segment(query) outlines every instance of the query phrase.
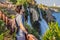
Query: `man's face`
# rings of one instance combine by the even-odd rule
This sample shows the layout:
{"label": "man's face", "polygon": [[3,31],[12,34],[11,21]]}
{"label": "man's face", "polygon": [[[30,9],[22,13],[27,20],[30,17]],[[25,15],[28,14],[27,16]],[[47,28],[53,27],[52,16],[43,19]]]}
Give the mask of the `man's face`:
{"label": "man's face", "polygon": [[20,14],[24,14],[25,11],[23,5],[21,11],[20,9]]}
{"label": "man's face", "polygon": [[23,5],[22,7],[22,11],[24,14],[24,10],[25,12]]}

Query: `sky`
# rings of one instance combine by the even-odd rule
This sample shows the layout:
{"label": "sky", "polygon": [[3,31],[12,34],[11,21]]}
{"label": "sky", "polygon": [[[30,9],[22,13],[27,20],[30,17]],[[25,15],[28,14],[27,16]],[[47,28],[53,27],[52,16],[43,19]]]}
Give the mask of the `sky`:
{"label": "sky", "polygon": [[56,6],[60,6],[60,0],[36,0],[39,5],[40,3],[48,6],[53,6],[54,3]]}

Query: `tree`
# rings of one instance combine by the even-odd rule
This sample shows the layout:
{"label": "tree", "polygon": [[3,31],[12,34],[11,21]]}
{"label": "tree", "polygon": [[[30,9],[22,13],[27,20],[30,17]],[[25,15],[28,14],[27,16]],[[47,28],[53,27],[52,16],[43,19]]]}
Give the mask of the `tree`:
{"label": "tree", "polygon": [[60,40],[60,26],[59,28],[58,23],[53,23],[52,21],[51,24],[49,22],[49,30],[47,30],[47,31],[44,35],[42,39],[45,40]]}
{"label": "tree", "polygon": [[23,3],[27,1],[25,0],[17,0],[16,5],[25,4]]}
{"label": "tree", "polygon": [[17,0],[11,0],[10,1],[14,3],[12,4],[16,4]]}

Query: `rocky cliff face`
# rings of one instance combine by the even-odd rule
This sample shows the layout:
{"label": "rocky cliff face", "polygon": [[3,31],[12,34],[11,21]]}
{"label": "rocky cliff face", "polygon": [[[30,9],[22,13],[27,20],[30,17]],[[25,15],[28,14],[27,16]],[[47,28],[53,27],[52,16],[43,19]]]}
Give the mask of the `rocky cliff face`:
{"label": "rocky cliff face", "polygon": [[30,8],[30,11],[32,15],[32,20],[34,21],[38,21],[39,17],[38,13],[37,12],[34,8]]}
{"label": "rocky cliff face", "polygon": [[53,18],[52,13],[49,9],[47,10],[46,11],[47,15],[46,13],[46,17],[45,17],[47,22],[52,22],[53,21],[54,23],[54,16]]}

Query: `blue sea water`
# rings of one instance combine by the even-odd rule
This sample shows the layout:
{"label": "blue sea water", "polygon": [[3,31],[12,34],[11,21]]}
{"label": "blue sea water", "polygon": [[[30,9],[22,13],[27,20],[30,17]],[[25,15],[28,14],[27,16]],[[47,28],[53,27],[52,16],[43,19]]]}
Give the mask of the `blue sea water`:
{"label": "blue sea water", "polygon": [[56,20],[54,21],[58,22],[59,27],[60,25],[60,12],[53,12],[53,14],[52,14],[55,18]]}

